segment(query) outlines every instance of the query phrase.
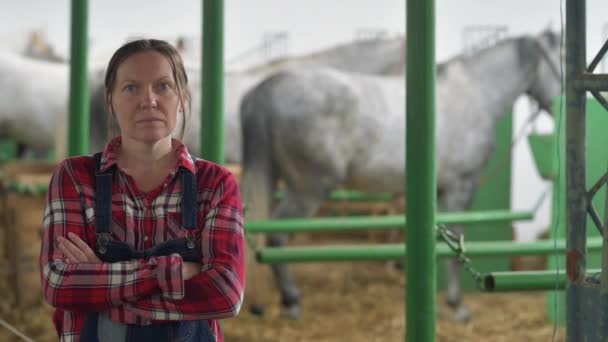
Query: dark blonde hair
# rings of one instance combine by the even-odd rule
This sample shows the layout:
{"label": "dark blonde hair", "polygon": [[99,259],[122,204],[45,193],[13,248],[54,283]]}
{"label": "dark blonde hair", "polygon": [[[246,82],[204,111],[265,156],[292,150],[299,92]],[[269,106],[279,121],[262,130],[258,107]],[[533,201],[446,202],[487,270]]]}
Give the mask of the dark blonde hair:
{"label": "dark blonde hair", "polygon": [[171,66],[182,111],[182,123],[179,136],[180,141],[184,136],[187,118],[189,118],[191,110],[191,93],[188,84],[188,80],[183,61],[177,49],[167,42],[162,40],[152,39],[139,39],[127,43],[122,46],[114,53],[109,62],[105,78],[106,103],[111,113],[111,127],[110,134],[117,135],[115,112],[112,103],[112,93],[115,83],[119,66],[129,57],[136,54],[150,51],[159,53],[165,57],[169,62]]}

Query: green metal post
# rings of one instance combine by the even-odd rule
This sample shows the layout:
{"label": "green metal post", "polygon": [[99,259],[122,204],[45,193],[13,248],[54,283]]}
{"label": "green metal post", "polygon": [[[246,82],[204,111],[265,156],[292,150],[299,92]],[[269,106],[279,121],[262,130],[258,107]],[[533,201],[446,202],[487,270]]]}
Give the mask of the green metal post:
{"label": "green metal post", "polygon": [[72,0],[71,5],[71,31],[70,54],[70,87],[69,110],[68,151],[69,156],[84,155],[88,153],[89,121],[89,104],[87,70],[87,58],[88,16],[88,0]]}
{"label": "green metal post", "polygon": [[586,96],[585,89],[575,87],[574,82],[585,72],[586,66],[586,0],[567,0],[566,5],[566,133],[566,168],[565,173],[566,181],[567,257],[566,266],[567,275],[566,298],[567,307],[566,316],[568,341],[585,341],[584,305],[585,301],[583,291],[587,265],[586,198],[586,149],[585,145],[586,129]]}
{"label": "green metal post", "polygon": [[[608,239],[605,238],[603,242],[601,266],[604,271],[601,276],[600,291],[600,305],[603,309],[600,313],[599,326],[599,330],[603,332],[608,331],[608,310],[606,309],[606,305],[608,302]],[[605,194],[604,210],[603,231],[605,237],[608,233],[608,184],[604,184],[606,189]],[[608,174],[608,167],[607,172]]]}
{"label": "green metal post", "polygon": [[409,218],[407,245],[409,252],[406,258],[407,279],[406,296],[406,342],[428,342],[436,340],[436,295],[435,222],[436,190],[435,165],[435,0],[420,1],[416,0],[407,0],[406,13],[407,50],[406,105],[406,190]]}
{"label": "green metal post", "polygon": [[201,145],[202,157],[210,161],[220,164],[224,164],[224,140],[223,117],[223,79],[224,67],[223,62],[224,50],[224,39],[223,34],[224,18],[224,0],[203,0],[203,13],[202,70],[201,78],[202,82],[202,105],[201,124],[202,130]]}

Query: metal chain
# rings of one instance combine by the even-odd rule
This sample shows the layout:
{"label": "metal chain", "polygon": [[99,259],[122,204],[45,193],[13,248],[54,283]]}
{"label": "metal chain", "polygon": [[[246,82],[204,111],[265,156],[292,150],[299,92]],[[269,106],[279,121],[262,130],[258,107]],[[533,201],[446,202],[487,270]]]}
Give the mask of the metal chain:
{"label": "metal chain", "polygon": [[472,265],[471,259],[466,256],[465,253],[466,251],[464,243],[464,235],[458,235],[451,231],[444,224],[439,224],[436,229],[438,237],[443,240],[446,244],[452,251],[456,253],[456,257],[463,266],[471,275],[480,290],[483,289],[483,277],[482,273],[476,270]]}

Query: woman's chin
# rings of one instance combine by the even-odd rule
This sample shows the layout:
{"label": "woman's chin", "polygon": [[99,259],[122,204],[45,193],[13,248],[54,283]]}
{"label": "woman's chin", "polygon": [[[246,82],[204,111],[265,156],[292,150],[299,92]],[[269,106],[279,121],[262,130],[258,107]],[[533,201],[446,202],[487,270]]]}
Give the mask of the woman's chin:
{"label": "woman's chin", "polygon": [[164,132],[148,132],[148,133],[140,135],[137,140],[138,140],[145,143],[153,143],[169,138],[170,140],[171,136],[170,133]]}

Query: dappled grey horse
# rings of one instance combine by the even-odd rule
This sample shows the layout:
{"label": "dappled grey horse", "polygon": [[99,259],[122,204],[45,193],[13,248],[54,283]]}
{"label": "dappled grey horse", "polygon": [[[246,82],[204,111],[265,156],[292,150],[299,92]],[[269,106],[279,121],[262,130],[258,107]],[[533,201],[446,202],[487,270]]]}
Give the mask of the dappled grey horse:
{"label": "dappled grey horse", "polygon": [[[291,67],[314,66],[331,66],[341,70],[384,75],[397,75],[404,72],[405,45],[404,36],[387,39],[370,39],[351,42],[339,45],[317,52],[302,56],[286,58],[238,72],[226,72],[224,76],[224,114],[225,158],[228,163],[241,163],[241,127],[239,111],[241,100],[245,93],[270,74]],[[187,71],[192,92],[192,116],[188,123],[184,141],[193,155],[200,155],[200,141],[201,123],[199,118],[200,108],[201,85],[200,80],[201,73],[199,65],[187,63]],[[96,127],[106,127],[108,115],[105,104],[103,83],[93,90],[91,101],[91,119]],[[106,139],[106,131],[97,130],[91,132],[91,149],[95,151],[101,149]]]}
{"label": "dappled grey horse", "polygon": [[[340,185],[368,192],[403,192],[405,187],[405,92],[404,79],[350,74],[327,68],[299,68],[278,73],[268,78],[248,93],[242,101],[243,149],[243,195],[248,208],[247,220],[312,216],[330,192]],[[517,97],[525,93],[537,100],[541,108],[548,110],[553,99],[560,92],[560,37],[548,31],[536,36],[524,36],[502,41],[473,55],[458,57],[438,66],[436,84],[436,155],[438,206],[442,211],[461,211],[469,209],[480,174],[494,149],[496,124],[511,108]],[[297,318],[299,311],[299,294],[293,277],[284,263],[272,266],[281,294],[284,314]],[[468,320],[470,315],[462,300],[460,281],[460,265],[457,260],[449,260],[448,265],[447,302],[454,310],[455,320]],[[271,195],[279,178],[285,182],[285,196],[271,213]],[[266,242],[271,246],[283,246],[287,241],[287,234],[271,234]],[[462,226],[452,226],[452,231],[463,234]]]}

